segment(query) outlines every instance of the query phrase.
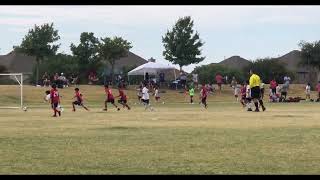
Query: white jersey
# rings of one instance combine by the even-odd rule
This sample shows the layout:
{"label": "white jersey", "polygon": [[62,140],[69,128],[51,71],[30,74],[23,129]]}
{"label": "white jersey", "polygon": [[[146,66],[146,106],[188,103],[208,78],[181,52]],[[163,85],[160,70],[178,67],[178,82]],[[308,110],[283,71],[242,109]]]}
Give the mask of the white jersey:
{"label": "white jersey", "polygon": [[234,94],[235,95],[240,95],[240,88],[237,84],[235,87]]}
{"label": "white jersey", "polygon": [[51,96],[50,94],[49,94],[45,96],[45,100],[48,101],[50,100]]}
{"label": "white jersey", "polygon": [[276,88],[276,94],[280,94],[281,88],[282,87],[278,85]]}
{"label": "white jersey", "polygon": [[311,88],[308,84],[306,87],[306,94],[310,94],[311,90]]}
{"label": "white jersey", "polygon": [[247,85],[246,88],[246,98],[251,98],[251,90],[250,85]]}
{"label": "white jersey", "polygon": [[142,90],[142,99],[147,100],[149,100],[149,95],[148,90],[145,86]]}

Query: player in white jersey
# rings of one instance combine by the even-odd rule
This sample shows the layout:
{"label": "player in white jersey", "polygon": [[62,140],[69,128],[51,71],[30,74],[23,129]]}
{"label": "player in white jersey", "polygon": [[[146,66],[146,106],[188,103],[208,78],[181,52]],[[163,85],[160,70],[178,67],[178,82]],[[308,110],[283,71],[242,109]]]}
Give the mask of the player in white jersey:
{"label": "player in white jersey", "polygon": [[148,93],[149,89],[147,87],[147,83],[145,83],[143,88],[142,91],[142,97],[141,99],[145,107],[145,110],[150,109],[152,112],[153,110],[153,106],[152,108],[150,104],[149,91]]}

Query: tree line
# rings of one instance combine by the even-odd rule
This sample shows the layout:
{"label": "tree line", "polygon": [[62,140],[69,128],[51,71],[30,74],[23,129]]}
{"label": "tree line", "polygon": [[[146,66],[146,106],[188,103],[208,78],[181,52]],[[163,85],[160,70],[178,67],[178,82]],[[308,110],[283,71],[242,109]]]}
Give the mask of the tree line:
{"label": "tree line", "polygon": [[[36,58],[36,62],[34,74],[35,82],[39,82],[39,74],[46,70],[50,73],[59,72],[70,72],[77,73],[83,80],[89,71],[95,71],[104,67],[109,66],[111,70],[110,76],[113,81],[114,71],[116,61],[123,57],[127,56],[129,51],[132,47],[132,43],[118,36],[112,37],[104,37],[100,38],[96,37],[93,32],[83,32],[80,36],[80,42],[78,45],[71,43],[70,48],[72,55],[57,53],[60,46],[57,42],[60,38],[58,30],[54,28],[54,23],[49,24],[47,23],[40,26],[36,25],[31,29],[27,33],[19,46],[14,46],[14,50]],[[197,64],[203,61],[206,57],[202,55],[201,49],[204,44],[198,32],[193,29],[194,22],[189,15],[178,19],[172,28],[168,30],[162,37],[162,41],[164,48],[163,55],[165,59],[180,66],[180,71],[184,65]],[[285,74],[290,74],[294,78],[293,74],[286,69],[284,65],[271,58],[263,58],[251,62],[249,66],[242,69],[231,69],[223,66],[211,65],[207,65],[196,67],[193,72],[199,73],[200,81],[206,82],[212,79],[213,74],[219,73],[230,77],[235,76],[242,80],[246,79],[248,75],[249,69],[253,69],[261,76],[263,80],[268,82],[271,78],[275,78],[279,80]],[[301,47],[302,59],[301,65],[310,65],[315,67],[320,71],[320,41],[310,43],[302,41],[299,45]],[[135,67],[126,67],[127,72]]]}

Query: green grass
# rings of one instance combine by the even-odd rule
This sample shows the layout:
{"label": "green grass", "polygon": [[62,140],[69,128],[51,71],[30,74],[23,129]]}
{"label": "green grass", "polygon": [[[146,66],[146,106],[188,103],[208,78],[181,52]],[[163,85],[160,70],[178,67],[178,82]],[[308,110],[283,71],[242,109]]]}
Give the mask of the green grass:
{"label": "green grass", "polygon": [[[192,105],[185,103],[183,95],[170,92],[166,96],[167,104],[154,104],[156,111],[152,112],[145,112],[141,106],[132,104],[135,100],[131,99],[132,111],[122,110],[118,112],[112,107],[108,112],[104,112],[98,103],[87,103],[91,109],[90,113],[80,108],[76,113],[72,112],[69,105],[71,89],[63,89],[65,113],[59,118],[52,118],[49,105],[41,102],[41,94],[38,101],[34,100],[42,90],[36,88],[26,87],[29,111],[0,109],[0,174],[320,174],[320,136],[319,109],[320,103],[304,103],[274,104],[266,103],[267,111],[259,113],[247,112],[227,94],[220,97],[213,96],[209,98],[209,109],[205,110],[197,104]],[[85,86],[88,102],[98,102],[100,92]],[[88,94],[89,90],[95,93]]]}

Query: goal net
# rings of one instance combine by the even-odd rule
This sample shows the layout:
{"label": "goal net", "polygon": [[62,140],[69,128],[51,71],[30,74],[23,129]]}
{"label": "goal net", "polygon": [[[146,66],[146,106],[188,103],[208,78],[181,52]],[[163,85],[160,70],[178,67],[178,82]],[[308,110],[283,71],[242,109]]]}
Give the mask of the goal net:
{"label": "goal net", "polygon": [[22,108],[23,106],[23,74],[21,73],[2,73],[4,74],[0,74],[0,108]]}

